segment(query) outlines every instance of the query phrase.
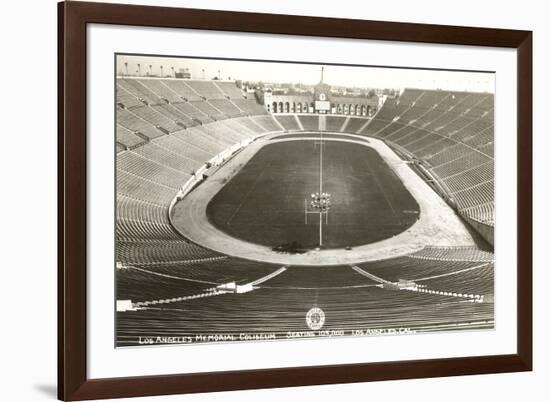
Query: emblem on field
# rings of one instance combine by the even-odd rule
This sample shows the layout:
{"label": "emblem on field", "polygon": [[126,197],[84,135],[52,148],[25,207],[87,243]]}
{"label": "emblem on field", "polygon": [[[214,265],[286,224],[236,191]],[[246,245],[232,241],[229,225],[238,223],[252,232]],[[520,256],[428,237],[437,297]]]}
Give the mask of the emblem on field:
{"label": "emblem on field", "polygon": [[318,330],[322,328],[324,324],[325,320],[325,315],[322,309],[318,308],[319,307],[314,307],[309,310],[306,315],[306,323],[311,330]]}

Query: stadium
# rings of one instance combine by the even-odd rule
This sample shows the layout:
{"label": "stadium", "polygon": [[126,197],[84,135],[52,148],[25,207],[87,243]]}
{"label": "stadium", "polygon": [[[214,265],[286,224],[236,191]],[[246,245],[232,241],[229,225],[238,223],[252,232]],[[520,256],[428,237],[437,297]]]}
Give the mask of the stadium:
{"label": "stadium", "polygon": [[400,331],[410,333],[494,328],[494,266],[493,243],[494,221],[494,97],[492,93],[413,88],[402,88],[396,94],[338,94],[325,82],[322,75],[317,85],[298,93],[278,93],[267,87],[247,89],[234,80],[118,75],[116,82],[116,346],[315,337],[320,329],[339,336],[366,331]]}

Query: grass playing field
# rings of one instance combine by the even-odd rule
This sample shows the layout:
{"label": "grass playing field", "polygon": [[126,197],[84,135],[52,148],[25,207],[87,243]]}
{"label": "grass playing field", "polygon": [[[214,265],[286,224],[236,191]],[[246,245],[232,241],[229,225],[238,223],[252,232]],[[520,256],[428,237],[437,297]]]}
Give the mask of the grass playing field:
{"label": "grass playing field", "polygon": [[[319,145],[314,141],[290,141],[266,145],[216,194],[207,207],[207,216],[213,225],[232,236],[251,242],[271,247],[295,241],[307,248],[318,247],[319,235],[319,215],[309,215],[307,226],[304,221],[304,200],[319,189]],[[327,141],[323,153],[323,191],[331,194],[332,204],[328,218],[328,225],[323,225],[323,247],[336,248],[361,245],[379,241],[398,234],[410,227],[419,217],[419,206],[400,180],[374,149],[350,143]]]}

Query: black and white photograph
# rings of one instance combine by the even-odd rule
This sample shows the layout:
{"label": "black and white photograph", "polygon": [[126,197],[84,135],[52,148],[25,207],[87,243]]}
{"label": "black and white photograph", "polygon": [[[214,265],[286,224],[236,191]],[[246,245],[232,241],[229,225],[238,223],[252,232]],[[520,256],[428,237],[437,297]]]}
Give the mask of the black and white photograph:
{"label": "black and white photograph", "polygon": [[116,157],[116,267],[116,347],[271,341],[340,337],[399,336],[450,331],[490,331],[495,328],[494,303],[494,112],[495,72],[249,60],[238,60],[117,53],[114,65],[116,127],[113,134]]}
{"label": "black and white photograph", "polygon": [[374,2],[171,0],[32,0],[4,5],[2,83],[3,116],[2,157],[3,299],[2,400],[31,402],[105,400],[203,402],[324,402],[366,400],[439,402],[540,400],[550,377],[550,322],[547,318],[548,250],[550,118],[546,112],[550,85],[550,25],[542,3],[528,0],[509,8],[494,0],[444,3],[433,0]]}

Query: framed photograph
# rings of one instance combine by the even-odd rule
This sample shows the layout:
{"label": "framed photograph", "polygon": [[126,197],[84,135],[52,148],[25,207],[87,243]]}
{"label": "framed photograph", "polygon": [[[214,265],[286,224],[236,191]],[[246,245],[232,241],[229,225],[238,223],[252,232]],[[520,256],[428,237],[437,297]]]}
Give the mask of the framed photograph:
{"label": "framed photograph", "polygon": [[525,31],[79,2],[59,2],[59,362],[59,400],[77,400],[522,371],[532,369],[532,32]]}

